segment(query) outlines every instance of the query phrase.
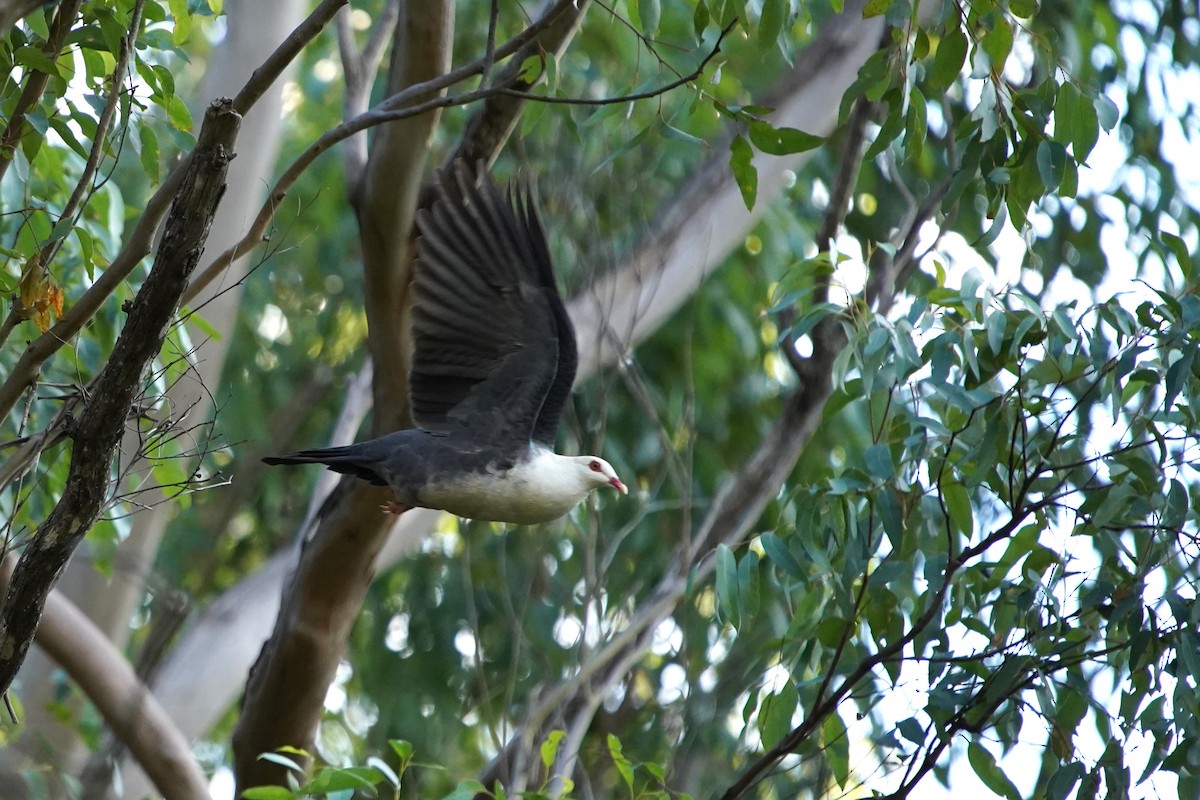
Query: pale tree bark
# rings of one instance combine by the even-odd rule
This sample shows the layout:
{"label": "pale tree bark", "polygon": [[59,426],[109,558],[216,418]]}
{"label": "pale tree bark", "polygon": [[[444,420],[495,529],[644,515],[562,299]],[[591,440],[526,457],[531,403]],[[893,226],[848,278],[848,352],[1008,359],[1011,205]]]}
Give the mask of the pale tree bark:
{"label": "pale tree bark", "polygon": [[[680,307],[744,237],[783,187],[784,169],[801,170],[810,154],[783,157],[761,157],[757,162],[760,173],[759,202],[754,210],[748,212],[726,167],[727,157],[717,147],[712,161],[702,166],[628,260],[568,304],[581,346],[580,381],[643,339]],[[157,697],[189,737],[201,737],[237,696],[246,667],[269,632],[291,553],[274,556],[263,569],[245,578],[186,631],[177,649],[169,656],[154,684]],[[796,127],[818,135],[829,135],[836,123],[836,109],[862,63],[878,47],[879,20],[863,21],[860,14],[850,11],[824,28],[798,60],[797,69],[782,77],[773,93],[778,110],[772,119],[775,125]],[[379,553],[377,566],[383,569],[395,563],[432,531],[438,514],[408,512]]]}
{"label": "pale tree bark", "polygon": [[[73,559],[59,587],[120,650],[126,646],[132,614],[140,602],[158,547],[175,508],[156,490],[149,490],[137,499],[148,506],[134,515],[131,533],[117,550],[111,577],[97,572],[86,557]],[[269,5],[248,0],[235,0],[226,4],[228,35],[214,50],[195,109],[203,109],[211,99],[236,94],[253,72],[298,24],[306,4],[300,0],[280,0]],[[261,203],[275,164],[282,127],[281,98],[285,78],[276,81],[244,119],[236,167],[229,175],[228,190],[215,218],[206,252],[220,252],[233,243]],[[227,271],[219,285],[210,286],[192,304],[219,335],[213,339],[192,323],[188,329],[195,348],[188,374],[168,390],[166,407],[180,416],[180,425],[187,428],[208,419],[233,331],[241,296],[240,284],[248,262],[242,258]],[[74,727],[47,710],[55,692],[52,668],[46,654],[33,651],[23,672],[22,698],[27,708],[26,733],[17,745],[27,760],[40,764],[51,763],[66,774],[78,774],[88,754]],[[137,455],[137,439],[127,434],[122,444],[124,467]],[[203,424],[197,430],[197,446],[208,427]],[[10,769],[11,763],[14,748],[5,755]]]}

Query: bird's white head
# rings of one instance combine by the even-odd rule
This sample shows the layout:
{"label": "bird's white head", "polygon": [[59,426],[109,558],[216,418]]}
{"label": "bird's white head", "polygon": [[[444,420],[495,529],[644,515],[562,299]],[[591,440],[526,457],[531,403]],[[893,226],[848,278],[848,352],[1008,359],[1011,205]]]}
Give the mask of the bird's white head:
{"label": "bird's white head", "polygon": [[575,459],[580,466],[582,471],[587,475],[587,481],[597,487],[603,485],[611,486],[622,494],[627,494],[628,490],[626,486],[620,479],[611,465],[605,460],[596,456],[580,456]]}

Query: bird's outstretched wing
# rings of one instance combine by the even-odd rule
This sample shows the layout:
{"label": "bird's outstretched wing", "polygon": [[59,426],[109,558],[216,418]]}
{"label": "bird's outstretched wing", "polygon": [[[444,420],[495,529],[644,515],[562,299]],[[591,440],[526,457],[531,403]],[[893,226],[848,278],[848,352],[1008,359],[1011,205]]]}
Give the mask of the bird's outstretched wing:
{"label": "bird's outstretched wing", "polygon": [[433,207],[417,216],[420,235],[413,315],[414,355],[410,383],[413,417],[418,426],[431,432],[466,433],[480,442],[517,453],[531,440],[552,444],[562,407],[570,393],[577,362],[574,334],[555,284],[548,248],[528,190],[504,193],[484,174],[479,187],[462,164],[450,176],[442,175]]}

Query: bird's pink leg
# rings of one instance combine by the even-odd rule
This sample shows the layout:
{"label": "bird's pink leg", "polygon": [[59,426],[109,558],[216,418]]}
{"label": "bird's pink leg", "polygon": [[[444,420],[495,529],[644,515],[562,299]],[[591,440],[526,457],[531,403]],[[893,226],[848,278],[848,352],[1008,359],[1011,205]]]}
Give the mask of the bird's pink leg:
{"label": "bird's pink leg", "polygon": [[398,517],[412,508],[396,500],[392,500],[382,505],[381,508],[385,513],[396,516]]}

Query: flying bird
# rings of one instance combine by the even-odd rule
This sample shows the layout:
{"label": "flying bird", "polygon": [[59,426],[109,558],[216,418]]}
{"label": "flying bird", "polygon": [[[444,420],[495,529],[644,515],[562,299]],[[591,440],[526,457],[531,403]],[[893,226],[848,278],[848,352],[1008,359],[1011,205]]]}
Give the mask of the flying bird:
{"label": "flying bird", "polygon": [[547,243],[528,188],[503,193],[485,173],[477,184],[462,165],[449,176],[439,176],[432,208],[418,213],[419,255],[415,265],[412,328],[414,348],[410,379],[410,404],[415,427],[347,446],[305,450],[262,460],[269,464],[319,464],[393,490],[396,499],[383,509],[397,515],[415,507],[441,509],[461,517],[524,524],[547,522],[568,513],[594,489],[607,485],[625,495],[627,488],[607,461],[597,456],[565,456],[553,452],[555,433],[577,369],[575,334],[556,286]]}

